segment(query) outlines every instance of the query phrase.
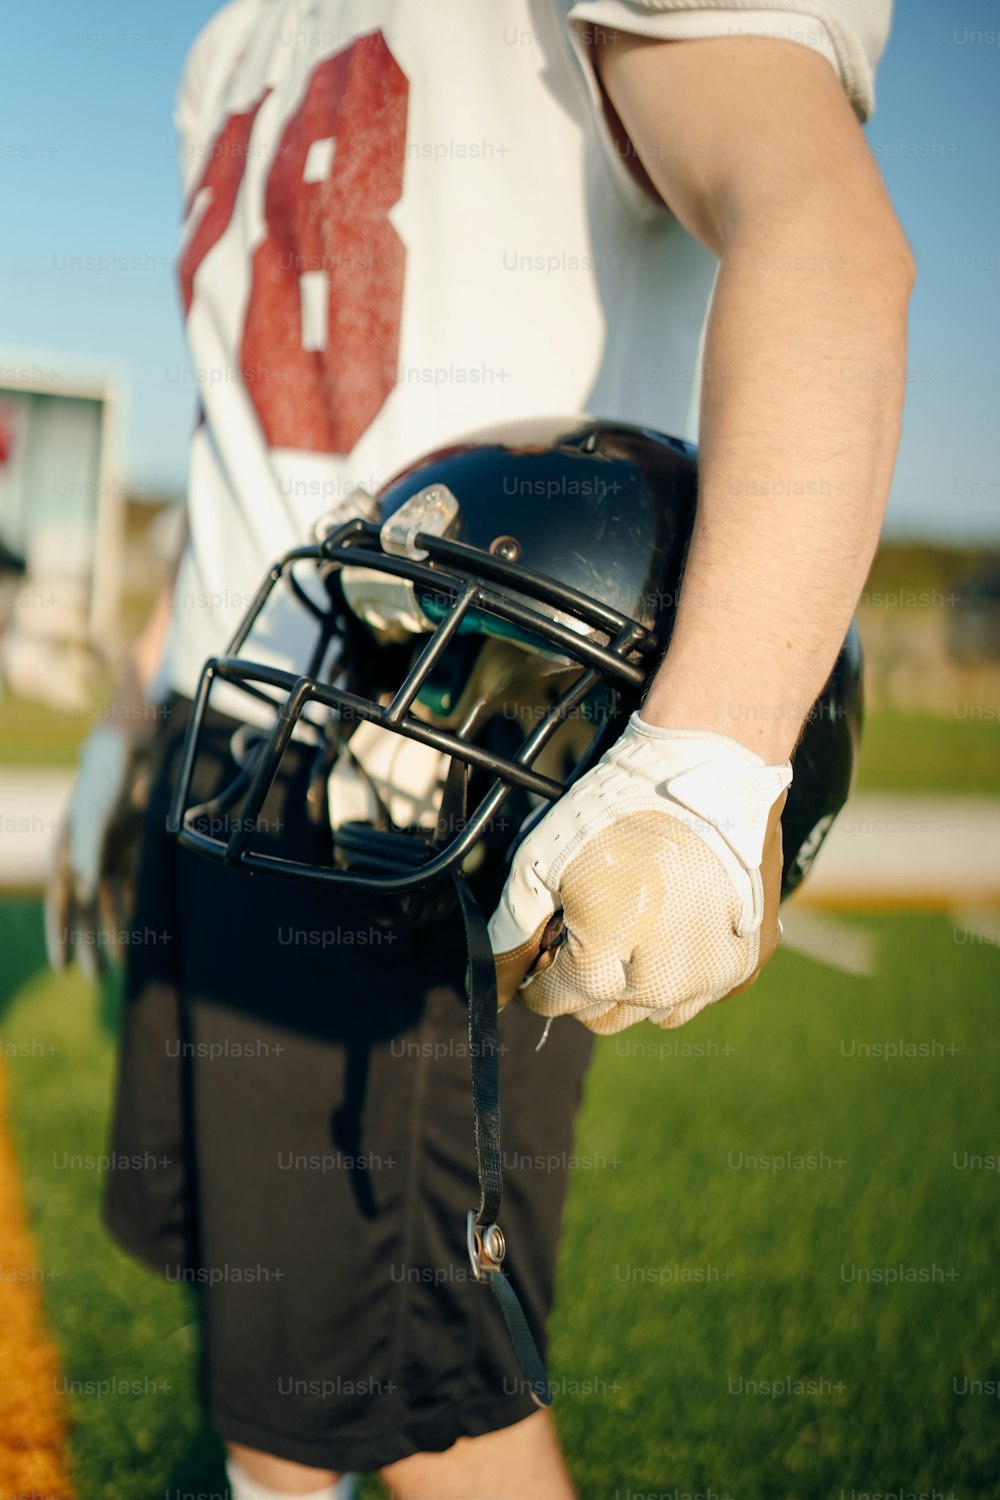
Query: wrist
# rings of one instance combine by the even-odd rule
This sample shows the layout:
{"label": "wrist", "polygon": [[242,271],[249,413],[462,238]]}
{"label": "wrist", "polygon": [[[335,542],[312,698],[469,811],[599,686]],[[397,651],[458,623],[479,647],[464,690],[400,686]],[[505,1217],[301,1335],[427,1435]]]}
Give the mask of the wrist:
{"label": "wrist", "polygon": [[644,708],[633,713],[629,721],[630,730],[648,740],[670,747],[670,758],[700,760],[707,751],[714,757],[730,763],[739,768],[746,766],[759,768],[768,766],[762,757],[729,735],[699,727],[655,724],[648,718]]}
{"label": "wrist", "polygon": [[660,671],[640,709],[642,720],[654,727],[720,736],[756,755],[766,765],[786,764],[797,743],[811,704],[771,702],[778,694],[765,695],[758,691],[752,694],[715,682],[710,691],[689,686]]}
{"label": "wrist", "polygon": [[770,823],[780,814],[793,773],[789,763],[767,765],[762,758],[728,736],[698,729],[663,727],[648,724],[642,715],[634,713],[618,746],[608,755],[611,763],[629,771],[634,785],[648,787],[679,822],[687,824],[717,855],[739,889],[747,879],[740,923],[752,927],[759,921],[762,904],[761,886],[755,872],[760,868]]}

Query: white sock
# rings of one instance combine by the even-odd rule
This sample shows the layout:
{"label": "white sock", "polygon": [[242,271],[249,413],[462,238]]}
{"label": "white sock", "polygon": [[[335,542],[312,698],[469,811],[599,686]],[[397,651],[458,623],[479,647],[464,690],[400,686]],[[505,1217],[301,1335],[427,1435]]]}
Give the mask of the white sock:
{"label": "white sock", "polygon": [[[226,1462],[226,1469],[232,1500],[289,1500],[288,1492],[274,1490],[253,1480],[238,1461],[230,1457]],[[345,1474],[338,1483],[297,1497],[297,1500],[354,1500],[358,1491],[355,1475]]]}

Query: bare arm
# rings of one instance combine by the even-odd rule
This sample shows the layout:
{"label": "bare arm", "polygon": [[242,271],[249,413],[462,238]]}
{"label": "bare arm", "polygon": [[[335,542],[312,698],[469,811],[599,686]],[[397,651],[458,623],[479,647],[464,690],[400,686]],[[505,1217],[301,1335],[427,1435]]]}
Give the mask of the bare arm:
{"label": "bare arm", "polygon": [[792,43],[739,38],[672,43],[622,37],[603,46],[597,64],[605,89],[655,189],[689,231],[721,258],[707,340],[701,413],[699,509],[672,641],[641,713],[652,724],[728,734],[772,763],[786,760],[832,666],[869,568],[883,518],[898,441],[905,380],[907,306],[913,278],[912,259],[867,145],[835,73],[823,58]]}

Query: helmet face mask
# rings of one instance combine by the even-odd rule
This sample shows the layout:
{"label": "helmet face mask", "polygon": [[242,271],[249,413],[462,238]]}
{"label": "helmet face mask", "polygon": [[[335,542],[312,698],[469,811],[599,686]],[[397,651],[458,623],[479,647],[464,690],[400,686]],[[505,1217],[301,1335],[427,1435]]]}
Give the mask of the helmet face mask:
{"label": "helmet face mask", "polygon": [[[696,457],[691,446],[643,429],[570,417],[488,431],[419,461],[381,490],[379,521],[357,518],[332,527],[315,543],[292,550],[271,569],[225,656],[206,662],[188,727],[169,822],[182,845],[229,864],[299,879],[391,893],[416,892],[463,868],[472,871],[487,836],[512,845],[527,813],[540,814],[617,739],[658,664],[668,639],[695,507]],[[326,814],[326,783],[363,722],[443,757],[435,817],[424,801],[419,824],[401,825],[384,803],[374,822],[333,823],[330,863],[296,861],[268,851],[257,837],[257,822],[292,738],[315,744],[316,769],[309,804],[315,819]],[[812,770],[811,806],[801,809],[802,842],[846,797],[859,718],[859,665],[856,644],[844,653],[821,699],[828,711],[805,734]],[[209,803],[192,804],[190,789],[213,687],[229,683],[273,715],[270,726],[251,742],[237,778]],[[293,606],[307,614],[315,643],[298,672],[271,666],[256,647],[267,634],[268,610]],[[825,800],[816,793],[833,764],[833,790]],[[233,830],[223,838],[211,832],[222,812]],[[795,883],[794,844],[785,863],[789,889]]]}
{"label": "helmet face mask", "polygon": [[[395,691],[372,684],[368,697],[345,684],[358,671],[358,661],[327,683],[310,671],[299,675],[244,658],[240,653],[272,594],[303,562],[325,571],[332,596],[336,593],[336,573],[328,565],[375,566],[409,576],[428,573],[426,565],[384,554],[377,526],[358,521],[343,525],[314,547],[298,549],[276,565],[227,654],[204,667],[175,795],[173,819],[181,844],[252,869],[268,869],[288,876],[353,884],[386,891],[414,889],[445,874],[462,860],[517,786],[549,803],[562,794],[566,785],[534,768],[556,729],[608,680],[636,698],[647,674],[642,663],[656,651],[655,639],[637,622],[620,617],[598,631],[584,600],[580,605],[587,635],[502,594],[491,577],[476,577],[471,561],[459,575],[443,568],[422,582],[439,597],[442,592],[451,599],[438,625],[417,639],[412,661]],[[253,850],[252,831],[288,743],[306,716],[309,704],[328,710],[323,735],[342,745],[362,720],[381,726],[449,756],[454,764],[487,773],[491,785],[474,810],[460,812],[462,826],[433,844],[410,831],[393,830],[398,868],[380,873],[360,869],[356,856],[350,870],[297,865]],[[215,682],[229,682],[256,698],[267,697],[277,709],[273,726],[259,741],[251,771],[210,807],[186,805],[200,725]],[[441,685],[447,648],[474,639],[460,636],[461,622],[473,610],[500,622],[515,624],[533,635],[548,628],[561,648],[549,659],[520,645],[486,636],[476,641],[473,659],[458,693]],[[491,717],[506,715],[523,730],[519,747],[507,756],[481,746],[475,735]],[[201,816],[220,810],[224,800],[228,812],[237,812],[235,831],[226,843],[197,829]],[[320,639],[312,661],[328,654],[329,641],[343,635],[343,607],[332,597],[329,617],[318,623]],[[388,838],[369,841],[374,864],[392,863]],[[374,641],[360,656],[381,655]],[[561,596],[562,613],[571,601]],[[435,554],[436,540],[425,538]]]}

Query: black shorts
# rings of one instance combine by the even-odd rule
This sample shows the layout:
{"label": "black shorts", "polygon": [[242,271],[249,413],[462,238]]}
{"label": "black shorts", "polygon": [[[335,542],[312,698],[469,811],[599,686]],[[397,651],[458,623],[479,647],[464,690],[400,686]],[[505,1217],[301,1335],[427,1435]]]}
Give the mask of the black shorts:
{"label": "black shorts", "polygon": [[[167,800],[189,704],[175,699],[164,727],[148,820],[129,959],[106,1219],[118,1243],[165,1275],[198,1287],[203,1315],[203,1396],[207,1417],[220,1436],[306,1465],[364,1471],[514,1423],[535,1410],[493,1296],[472,1278],[466,1247],[466,1214],[478,1202],[464,976],[465,948],[459,916],[415,923],[401,916],[396,898],[361,897],[223,867],[180,849],[166,835]],[[499,1019],[507,1268],[543,1352],[575,1116],[593,1039],[581,1026],[558,1024],[539,1053],[540,1019],[517,1005]],[[329,835],[305,815],[306,755],[291,759],[263,813],[275,848],[299,858],[322,850]],[[205,737],[209,753],[197,792],[207,795],[232,779],[231,722],[216,714]]]}

